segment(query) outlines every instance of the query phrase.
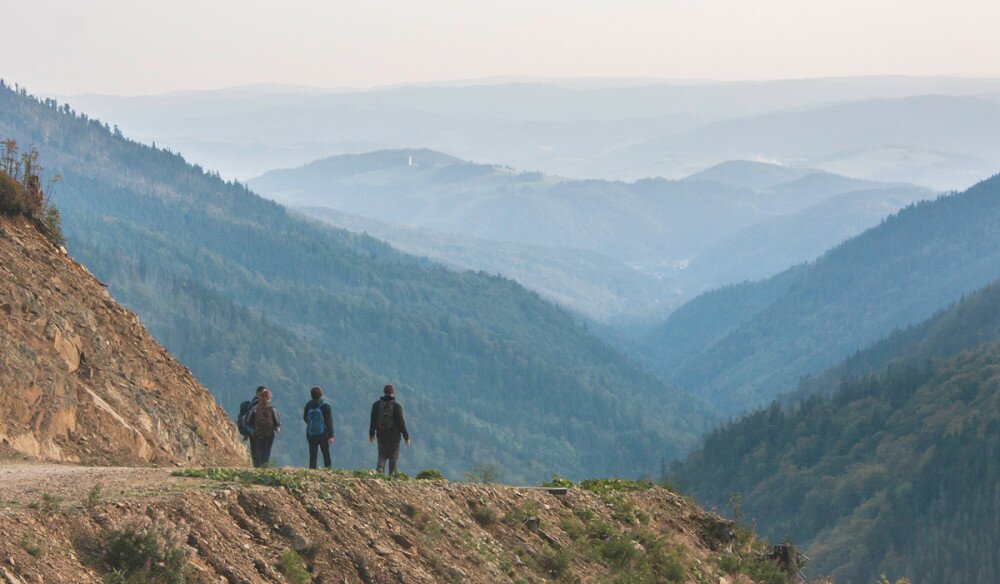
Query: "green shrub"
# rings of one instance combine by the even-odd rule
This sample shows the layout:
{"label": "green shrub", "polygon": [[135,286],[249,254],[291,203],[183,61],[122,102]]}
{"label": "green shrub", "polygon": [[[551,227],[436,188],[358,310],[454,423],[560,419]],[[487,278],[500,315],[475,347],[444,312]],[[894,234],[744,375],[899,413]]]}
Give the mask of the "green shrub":
{"label": "green shrub", "polygon": [[225,482],[241,482],[266,486],[283,487],[292,491],[299,491],[303,489],[307,471],[301,470],[293,471],[289,470],[265,468],[249,469],[211,468],[202,468],[200,469],[184,469],[172,472],[172,476],[202,478]]}
{"label": "green shrub", "polygon": [[102,487],[101,483],[96,483],[88,492],[86,497],[83,502],[83,508],[90,510],[96,507],[102,501]]}
{"label": "green shrub", "polygon": [[512,510],[505,514],[503,518],[504,523],[511,526],[520,526],[527,522],[528,520],[538,518],[540,509],[538,505],[535,501],[526,501],[523,505]]}
{"label": "green shrub", "polygon": [[444,481],[445,479],[441,472],[436,469],[430,468],[421,471],[417,474],[415,478],[419,480]]}
{"label": "green shrub", "polygon": [[538,567],[547,574],[558,578],[568,574],[571,565],[572,557],[569,552],[564,549],[553,552],[545,552],[540,555],[538,559]]}
{"label": "green shrub", "polygon": [[581,482],[578,486],[583,489],[590,491],[601,496],[648,490],[656,485],[649,481],[635,481],[617,478],[610,479],[588,479]]}
{"label": "green shrub", "polygon": [[296,584],[304,584],[312,582],[312,577],[307,568],[305,561],[293,550],[286,550],[283,554],[278,565],[278,570],[285,578],[289,582]]}
{"label": "green shrub", "polygon": [[542,487],[555,488],[571,488],[575,486],[573,482],[567,479],[553,473],[551,480],[543,482],[541,485]]}
{"label": "green shrub", "polygon": [[62,232],[61,223],[61,216],[59,211],[54,205],[50,204],[44,209],[42,220],[44,227],[44,234],[49,241],[55,245],[60,246],[65,246],[65,239]]}
{"label": "green shrub", "polygon": [[493,524],[497,522],[498,518],[497,512],[483,501],[470,501],[471,510],[471,514],[474,520],[480,525],[485,527]]}
{"label": "green shrub", "polygon": [[4,172],[0,171],[0,214],[13,215],[22,214],[26,212],[27,208],[23,188],[17,181]]}
{"label": "green shrub", "polygon": [[135,523],[105,533],[105,560],[111,571],[105,578],[106,584],[135,584],[139,583],[164,584],[183,584],[186,580],[186,567],[190,553],[181,540],[179,534],[159,528],[154,525],[143,525]]}
{"label": "green shrub", "polygon": [[46,549],[43,542],[25,533],[20,542],[21,547],[31,556],[37,558],[43,557],[45,555]]}

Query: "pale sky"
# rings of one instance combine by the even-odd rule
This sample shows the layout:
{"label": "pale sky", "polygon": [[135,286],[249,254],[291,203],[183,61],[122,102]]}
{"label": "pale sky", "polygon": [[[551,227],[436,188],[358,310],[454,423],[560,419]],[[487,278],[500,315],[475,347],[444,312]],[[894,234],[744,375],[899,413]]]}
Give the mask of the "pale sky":
{"label": "pale sky", "polygon": [[1000,0],[617,0],[600,2],[592,0],[358,0],[351,2],[335,0],[98,0],[25,1],[2,0],[4,37],[0,77],[25,85],[34,93],[72,94],[90,92],[128,95],[262,83],[283,83],[335,88],[503,76],[582,77],[640,77],[735,80],[889,74],[1000,77]]}

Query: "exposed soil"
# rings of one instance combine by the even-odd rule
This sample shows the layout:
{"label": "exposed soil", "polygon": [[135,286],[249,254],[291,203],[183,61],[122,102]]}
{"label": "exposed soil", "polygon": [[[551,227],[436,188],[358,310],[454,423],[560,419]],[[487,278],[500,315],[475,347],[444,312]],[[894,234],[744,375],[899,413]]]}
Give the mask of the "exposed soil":
{"label": "exposed soil", "polygon": [[[0,466],[0,521],[5,535],[0,540],[0,582],[100,582],[109,569],[103,558],[110,532],[133,523],[153,524],[177,536],[191,555],[186,568],[189,582],[289,582],[277,569],[281,556],[291,549],[304,560],[313,582],[608,582],[639,568],[655,542],[682,567],[682,582],[749,583],[748,577],[723,574],[718,560],[732,550],[731,524],[666,489],[656,488],[616,496],[614,500],[578,488],[558,497],[543,490],[443,482],[357,479],[320,471],[286,471],[299,485],[287,488],[172,476],[164,469],[92,468],[19,464]],[[85,507],[88,492],[99,482],[103,488],[99,503]],[[608,542],[625,542],[616,553],[625,559],[606,558]],[[40,498],[47,492],[61,500],[47,504]],[[622,516],[622,500],[633,509]]]}

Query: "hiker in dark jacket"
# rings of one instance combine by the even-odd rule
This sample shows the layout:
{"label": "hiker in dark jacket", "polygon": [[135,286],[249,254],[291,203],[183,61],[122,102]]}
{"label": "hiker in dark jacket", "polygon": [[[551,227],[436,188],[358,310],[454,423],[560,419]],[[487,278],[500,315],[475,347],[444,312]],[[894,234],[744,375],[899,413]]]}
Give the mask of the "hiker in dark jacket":
{"label": "hiker in dark jacket", "polygon": [[314,387],[310,390],[311,400],[304,406],[303,419],[306,424],[306,431],[309,448],[309,469],[316,469],[318,450],[322,451],[325,469],[331,467],[330,445],[334,444],[334,431],[330,405],[322,400],[322,388]]}
{"label": "hiker in dark jacket", "polygon": [[[259,465],[257,457],[259,450],[249,422],[249,417],[253,410],[259,402],[261,394],[268,389],[262,385],[256,388],[255,395],[252,399],[241,405],[241,410],[240,415],[237,419],[241,434],[244,434],[244,439],[249,441],[252,466],[257,468]],[[246,408],[244,412],[242,408]]]}
{"label": "hiker in dark jacket", "polygon": [[256,444],[257,454],[253,457],[256,461],[255,467],[265,467],[269,466],[270,455],[276,433],[280,432],[280,418],[277,412],[271,405],[271,392],[266,389],[260,395],[259,400],[249,417],[249,422],[253,430],[254,441],[250,443],[252,447]]}
{"label": "hiker in dark jacket", "polygon": [[384,395],[372,405],[369,433],[369,439],[371,443],[378,442],[378,449],[377,472],[384,472],[386,460],[389,462],[389,475],[395,475],[400,449],[401,437],[408,447],[411,443],[405,423],[402,406],[394,399],[394,386],[390,384],[384,387]]}

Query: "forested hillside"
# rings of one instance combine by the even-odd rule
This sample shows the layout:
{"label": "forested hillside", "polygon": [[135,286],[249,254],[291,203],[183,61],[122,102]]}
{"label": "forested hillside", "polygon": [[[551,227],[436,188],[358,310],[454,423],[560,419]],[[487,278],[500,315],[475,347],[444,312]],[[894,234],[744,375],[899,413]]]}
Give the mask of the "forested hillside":
{"label": "forested hillside", "polygon": [[915,366],[931,359],[949,358],[987,341],[1000,338],[1000,280],[965,297],[920,324],[895,331],[887,337],[852,355],[837,365],[817,375],[806,376],[800,383],[798,389],[783,397],[783,401],[793,403],[814,394],[831,395],[837,390],[842,382],[870,375],[888,366]]}
{"label": "forested hillside", "polygon": [[1000,341],[988,341],[949,359],[930,359],[937,350],[949,352],[982,335],[973,328],[951,330],[967,338],[947,337],[945,321],[965,318],[967,311],[978,312],[989,302],[994,315],[987,326],[996,331],[997,292],[995,286],[932,321],[925,329],[924,341],[913,345],[893,364],[872,375],[845,382],[830,398],[815,394],[794,408],[773,405],[710,433],[702,449],[690,457],[674,474],[701,503],[726,506],[738,492],[744,515],[769,537],[788,537],[805,546],[813,575],[832,574],[837,582],[873,582],[879,575],[908,576],[916,582],[980,583],[1000,580],[1000,521]]}
{"label": "forested hillside", "polygon": [[405,468],[432,464],[454,475],[479,463],[497,463],[510,481],[534,479],[552,474],[637,474],[654,471],[661,458],[683,452],[706,423],[707,409],[698,401],[661,383],[587,333],[567,314],[511,281],[473,272],[457,273],[399,253],[380,242],[299,219],[281,207],[185,162],[181,156],[126,140],[118,132],[49,101],[41,102],[5,87],[0,88],[0,134],[37,146],[49,172],[62,172],[57,197],[70,250],[110,286],[111,293],[145,319],[151,331],[201,378],[231,413],[259,382],[270,385],[286,422],[280,461],[302,463],[301,408],[310,384],[326,387],[338,431],[337,463],[346,466],[369,465],[366,437],[367,404],[376,398],[382,383],[395,382],[409,411],[415,443]]}
{"label": "forested hillside", "polygon": [[[675,313],[645,339],[645,355],[650,366],[670,380],[695,391],[727,411],[736,412],[769,402],[776,394],[793,389],[802,376],[822,370],[898,328],[923,321],[944,306],[1000,277],[1000,182],[998,175],[963,192],[910,206],[874,228],[832,249],[814,262],[758,283],[744,285],[726,294],[710,293],[690,304],[716,320],[707,334],[702,321],[685,317],[686,311]],[[733,304],[747,308],[732,311]]]}

